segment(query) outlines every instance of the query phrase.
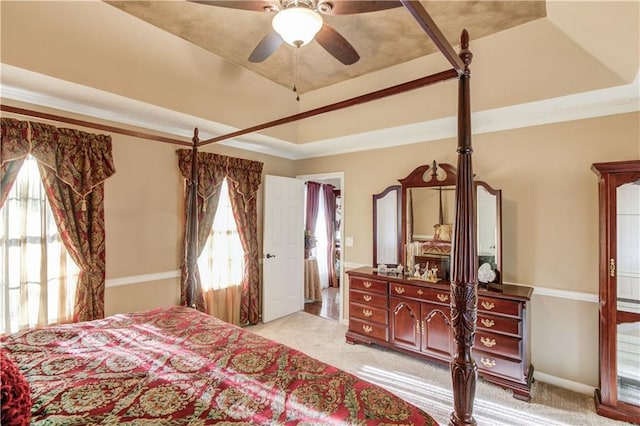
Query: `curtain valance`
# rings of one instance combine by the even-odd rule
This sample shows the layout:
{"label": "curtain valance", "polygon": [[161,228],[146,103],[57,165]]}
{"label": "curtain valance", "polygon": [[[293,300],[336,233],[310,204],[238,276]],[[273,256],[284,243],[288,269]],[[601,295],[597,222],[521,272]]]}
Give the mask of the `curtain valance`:
{"label": "curtain valance", "polygon": [[[224,177],[228,178],[236,191],[242,195],[246,202],[256,196],[257,191],[261,182],[263,163],[261,162],[227,156],[219,154],[204,152],[198,152],[198,194],[205,200],[209,198],[216,193],[216,188],[221,185]],[[182,175],[189,183],[191,176],[191,150],[187,149],[180,149],[176,151],[179,157],[179,167]]]}
{"label": "curtain valance", "polygon": [[[12,175],[18,171],[25,157],[30,154],[41,164],[52,170],[58,178],[64,182],[77,194],[82,198],[84,207],[84,199],[94,188],[116,172],[112,155],[112,147],[111,136],[92,134],[78,130],[65,128],[59,128],[47,124],[23,121],[7,118],[2,118],[1,178],[3,185],[11,186],[13,182]],[[3,188],[3,192],[8,192],[8,188]]]}

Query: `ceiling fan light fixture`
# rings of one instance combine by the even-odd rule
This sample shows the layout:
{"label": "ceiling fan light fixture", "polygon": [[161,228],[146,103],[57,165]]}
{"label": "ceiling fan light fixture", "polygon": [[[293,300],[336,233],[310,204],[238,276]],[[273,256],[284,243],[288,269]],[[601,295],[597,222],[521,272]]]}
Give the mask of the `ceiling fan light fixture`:
{"label": "ceiling fan light fixture", "polygon": [[282,38],[286,43],[296,47],[300,47],[305,45],[312,41],[323,25],[323,19],[317,12],[306,7],[300,6],[296,7],[292,7],[282,10],[275,15],[272,21],[273,28]]}

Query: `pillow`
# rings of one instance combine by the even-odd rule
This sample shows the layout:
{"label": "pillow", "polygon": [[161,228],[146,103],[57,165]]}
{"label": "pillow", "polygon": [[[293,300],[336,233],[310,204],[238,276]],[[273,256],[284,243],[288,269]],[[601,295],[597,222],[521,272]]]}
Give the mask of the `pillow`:
{"label": "pillow", "polygon": [[19,426],[28,425],[30,421],[32,403],[30,395],[30,390],[26,380],[14,363],[12,359],[8,357],[4,350],[0,348],[0,365],[1,369],[0,382],[0,405],[1,416],[0,423],[4,426]]}

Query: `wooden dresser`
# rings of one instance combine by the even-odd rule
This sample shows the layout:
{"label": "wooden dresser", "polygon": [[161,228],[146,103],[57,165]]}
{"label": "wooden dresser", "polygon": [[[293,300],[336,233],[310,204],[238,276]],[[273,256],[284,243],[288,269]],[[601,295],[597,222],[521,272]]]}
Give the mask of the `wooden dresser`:
{"label": "wooden dresser", "polygon": [[[361,343],[376,344],[442,363],[449,364],[454,343],[450,320],[450,292],[448,283],[433,283],[408,279],[392,274],[378,274],[369,267],[348,271],[349,279],[349,327],[346,337],[348,343]],[[490,382],[512,390],[515,398],[529,402],[533,370],[530,360],[530,328],[527,313],[533,289],[529,287],[501,284],[498,290],[478,288],[478,304],[477,327],[473,352],[478,368],[479,376]]]}

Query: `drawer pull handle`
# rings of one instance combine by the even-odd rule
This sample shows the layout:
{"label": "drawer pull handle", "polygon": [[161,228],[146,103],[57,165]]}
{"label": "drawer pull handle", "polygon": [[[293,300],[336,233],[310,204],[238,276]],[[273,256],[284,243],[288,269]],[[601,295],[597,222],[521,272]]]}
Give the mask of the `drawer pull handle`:
{"label": "drawer pull handle", "polygon": [[496,305],[492,302],[488,302],[485,301],[481,302],[482,307],[483,307],[487,310],[492,310],[495,306]]}
{"label": "drawer pull handle", "polygon": [[496,340],[485,337],[481,337],[481,339],[480,339],[482,344],[487,347],[492,347],[496,345]]}
{"label": "drawer pull handle", "polygon": [[369,317],[373,315],[373,311],[365,309],[362,310],[364,316],[367,317]]}
{"label": "drawer pull handle", "polygon": [[370,333],[373,332],[373,327],[367,325],[363,325],[362,327],[364,332],[366,333]]}
{"label": "drawer pull handle", "polygon": [[481,357],[481,362],[485,367],[490,368],[495,367],[496,363],[495,360],[494,360],[487,358]]}
{"label": "drawer pull handle", "polygon": [[405,288],[399,286],[395,286],[395,289],[396,293],[401,294],[403,294],[405,292]]}
{"label": "drawer pull handle", "polygon": [[372,300],[372,296],[368,295],[364,294],[366,295],[363,295],[363,299],[368,302]]}
{"label": "drawer pull handle", "polygon": [[449,298],[449,296],[445,294],[437,294],[437,299],[442,302],[446,302]]}
{"label": "drawer pull handle", "polygon": [[372,283],[368,281],[364,281],[363,284],[364,287],[368,289],[371,288],[372,284]]}
{"label": "drawer pull handle", "polygon": [[481,321],[482,325],[483,325],[488,328],[492,328],[495,323],[494,320],[485,318],[482,318]]}

